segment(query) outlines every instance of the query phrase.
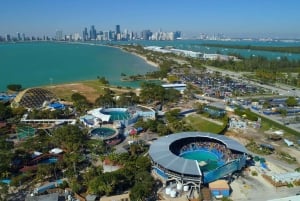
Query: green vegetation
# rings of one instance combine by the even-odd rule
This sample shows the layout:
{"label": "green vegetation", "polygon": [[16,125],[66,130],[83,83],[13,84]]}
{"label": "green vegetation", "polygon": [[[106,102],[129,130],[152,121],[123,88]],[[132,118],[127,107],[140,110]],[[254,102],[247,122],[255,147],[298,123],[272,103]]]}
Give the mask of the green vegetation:
{"label": "green vegetation", "polygon": [[[222,124],[217,124],[208,120],[200,115],[189,115],[189,116],[185,118],[185,119],[188,124],[192,129],[192,130],[197,131],[207,132],[216,133],[221,133],[224,129],[224,127],[223,122],[219,122]],[[227,123],[226,121],[226,125],[227,127]]]}
{"label": "green vegetation", "polygon": [[7,85],[7,89],[13,91],[18,92],[22,90],[23,90],[22,87],[22,85],[18,84],[9,84],[11,85]]}
{"label": "green vegetation", "polygon": [[291,96],[287,98],[286,103],[288,107],[293,107],[298,105],[298,100],[294,97]]}
{"label": "green vegetation", "polygon": [[[171,70],[173,71],[178,68],[187,69],[189,65],[196,68],[200,70],[205,70],[205,66],[212,66],[233,71],[238,71],[253,72],[253,74],[248,74],[246,78],[249,79],[259,81],[263,83],[281,83],[296,86],[300,86],[300,60],[296,61],[289,61],[287,57],[283,57],[279,59],[275,59],[269,60],[265,57],[259,56],[252,56],[249,58],[244,58],[239,55],[232,54],[243,60],[238,61],[234,61],[232,58],[227,61],[219,60],[206,60],[206,61],[193,58],[187,58],[179,55],[171,54],[172,53],[167,54],[146,50],[141,46],[127,45],[122,47],[124,50],[146,56],[148,60],[159,63],[160,69],[157,71],[145,74],[145,78],[166,78],[168,74]],[[252,48],[267,48],[269,52],[272,49],[280,48],[277,50],[284,51],[300,51],[300,47],[257,47],[251,46]],[[175,61],[179,59],[188,62],[188,64],[179,64]],[[222,45],[218,44],[204,44],[210,46],[222,47]],[[250,46],[241,47],[249,50]],[[225,44],[224,47],[228,47]]]}
{"label": "green vegetation", "polygon": [[81,112],[85,111],[86,109],[90,107],[90,104],[85,96],[80,94],[81,93],[75,93],[71,95],[71,99],[73,102],[75,107]]}
{"label": "green vegetation", "polygon": [[296,86],[300,86],[300,80],[299,82],[300,74],[300,60],[296,61],[290,61],[286,58],[282,58],[279,60],[268,60],[266,57],[256,56],[241,60],[242,61],[235,62],[231,60],[227,61],[216,60],[210,61],[203,61],[203,65],[213,66],[228,70],[234,71],[238,71],[242,72],[244,71],[249,72],[253,72],[254,74],[250,74],[246,77],[247,79],[259,81],[263,83],[281,83]]}
{"label": "green vegetation", "polygon": [[165,102],[163,103],[172,102],[176,102],[181,96],[179,91],[175,89],[165,89],[160,85],[159,85],[152,83],[147,83],[145,82],[141,84],[140,101],[143,103],[149,104],[155,102]]}
{"label": "green vegetation", "polygon": [[109,83],[108,79],[107,81],[106,78],[102,76],[103,77],[97,76],[98,81],[103,85],[108,85]]}
{"label": "green vegetation", "polygon": [[251,174],[253,176],[258,176],[258,175],[257,171],[252,171]]}
{"label": "green vegetation", "polygon": [[201,46],[213,47],[226,48],[239,49],[254,50],[265,51],[278,52],[295,53],[300,53],[300,46],[295,46],[293,47],[289,46],[283,47],[265,46],[261,46],[243,45],[237,45],[219,44],[201,44]]}
{"label": "green vegetation", "polygon": [[1,160],[0,167],[0,179],[9,177],[10,171],[10,164],[13,157],[13,154],[11,150],[12,150],[14,146],[13,147],[13,142],[8,142],[4,136],[0,136],[0,145],[1,149],[0,154],[0,162]]}
{"label": "green vegetation", "polygon": [[292,156],[285,152],[280,151],[280,152],[277,153],[277,156],[281,159],[287,162],[288,163],[293,164],[291,163],[296,163],[296,161],[297,161],[295,157]]}
{"label": "green vegetation", "polygon": [[[246,146],[247,149],[254,153],[262,155],[267,155],[272,154],[272,151],[270,149],[259,146],[252,138],[251,140]],[[258,157],[256,159],[260,160],[258,158]]]}
{"label": "green vegetation", "polygon": [[13,116],[12,109],[8,106],[3,103],[4,102],[0,102],[0,120],[3,120],[11,118]]}
{"label": "green vegetation", "polygon": [[268,130],[272,128],[280,129],[286,132],[287,133],[297,136],[300,136],[300,133],[289,128],[284,125],[273,121],[258,114],[251,112],[251,110],[249,109],[245,109],[237,108],[234,113],[242,117],[243,117],[252,121],[257,121],[259,117],[261,120],[261,129],[264,130]]}
{"label": "green vegetation", "polygon": [[148,119],[147,121],[143,121],[143,119],[139,119],[135,124],[134,126],[137,128],[140,127],[144,129],[144,130],[148,130],[152,132],[156,132],[161,136],[163,136],[171,133],[169,126],[165,125],[165,123],[161,120],[156,120]]}
{"label": "green vegetation", "polygon": [[294,181],[294,185],[296,186],[300,186],[300,180],[296,181]]}
{"label": "green vegetation", "polygon": [[236,108],[234,112],[238,115],[245,118],[246,119],[253,121],[257,121],[258,120],[258,116],[249,109]]}
{"label": "green vegetation", "polygon": [[296,136],[300,136],[300,133],[289,128],[282,124],[280,124],[264,117],[259,115],[260,119],[261,117],[262,125],[262,129],[265,130],[269,130],[270,128],[274,128],[279,129],[285,131],[285,132]]}

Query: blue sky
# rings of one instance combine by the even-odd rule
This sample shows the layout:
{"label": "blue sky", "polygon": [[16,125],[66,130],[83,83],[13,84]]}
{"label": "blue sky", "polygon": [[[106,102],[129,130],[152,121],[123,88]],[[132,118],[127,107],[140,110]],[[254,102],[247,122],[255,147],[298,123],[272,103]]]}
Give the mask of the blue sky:
{"label": "blue sky", "polygon": [[0,35],[4,35],[8,33],[15,35],[16,31],[30,35],[47,35],[54,36],[55,30],[60,29],[66,34],[77,32],[81,34],[84,27],[89,27],[94,24],[97,30],[114,30],[116,24],[120,24],[122,30],[126,29],[136,31],[140,31],[144,29],[150,29],[157,32],[160,28],[164,31],[171,31],[180,30],[186,35],[199,35],[199,33],[223,33],[230,36],[248,36],[300,38],[300,0],[0,0]]}

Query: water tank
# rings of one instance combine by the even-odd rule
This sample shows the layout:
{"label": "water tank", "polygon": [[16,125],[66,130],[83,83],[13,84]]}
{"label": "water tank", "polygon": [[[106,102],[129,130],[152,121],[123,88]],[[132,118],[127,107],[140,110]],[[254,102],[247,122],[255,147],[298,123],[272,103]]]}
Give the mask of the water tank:
{"label": "water tank", "polygon": [[187,192],[189,190],[189,186],[184,186],[183,189],[183,191]]}
{"label": "water tank", "polygon": [[180,190],[178,191],[182,190],[182,185],[179,181],[179,183],[177,183],[177,190]]}
{"label": "water tank", "polygon": [[176,196],[176,192],[177,191],[173,190],[170,192],[170,196],[173,198],[177,197]]}
{"label": "water tank", "polygon": [[170,195],[171,191],[171,189],[172,188],[168,187],[165,189],[166,195]]}

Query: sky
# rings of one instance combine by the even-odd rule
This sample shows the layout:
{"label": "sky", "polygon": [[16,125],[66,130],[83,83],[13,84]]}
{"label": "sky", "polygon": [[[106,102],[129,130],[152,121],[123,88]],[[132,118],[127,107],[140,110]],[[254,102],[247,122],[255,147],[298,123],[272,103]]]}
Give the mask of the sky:
{"label": "sky", "polygon": [[44,36],[42,35],[54,36],[57,30],[62,30],[64,34],[69,34],[77,32],[81,34],[84,27],[90,28],[91,25],[95,25],[96,29],[104,31],[111,30],[115,30],[115,25],[120,24],[121,30],[125,29],[138,32],[144,29],[149,29],[153,31],[172,31],[181,30],[184,36],[196,36],[202,33],[212,34],[219,33],[223,33],[227,36],[234,37],[267,37],[290,38],[300,38],[300,0],[0,0],[0,35],[4,36],[8,33],[15,36],[18,31],[27,35]]}

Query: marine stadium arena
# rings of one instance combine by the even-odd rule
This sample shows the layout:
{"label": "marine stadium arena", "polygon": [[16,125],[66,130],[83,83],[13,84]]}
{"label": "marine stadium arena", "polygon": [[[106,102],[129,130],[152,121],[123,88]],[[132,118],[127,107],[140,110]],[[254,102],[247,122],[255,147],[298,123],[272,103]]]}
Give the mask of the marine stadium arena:
{"label": "marine stadium arena", "polygon": [[162,137],[152,143],[149,150],[149,154],[152,161],[152,172],[165,184],[174,181],[182,186],[188,186],[200,190],[201,185],[209,183],[232,174],[233,173],[240,170],[245,167],[248,154],[248,152],[244,146],[236,141],[223,135],[201,132],[183,132]]}

